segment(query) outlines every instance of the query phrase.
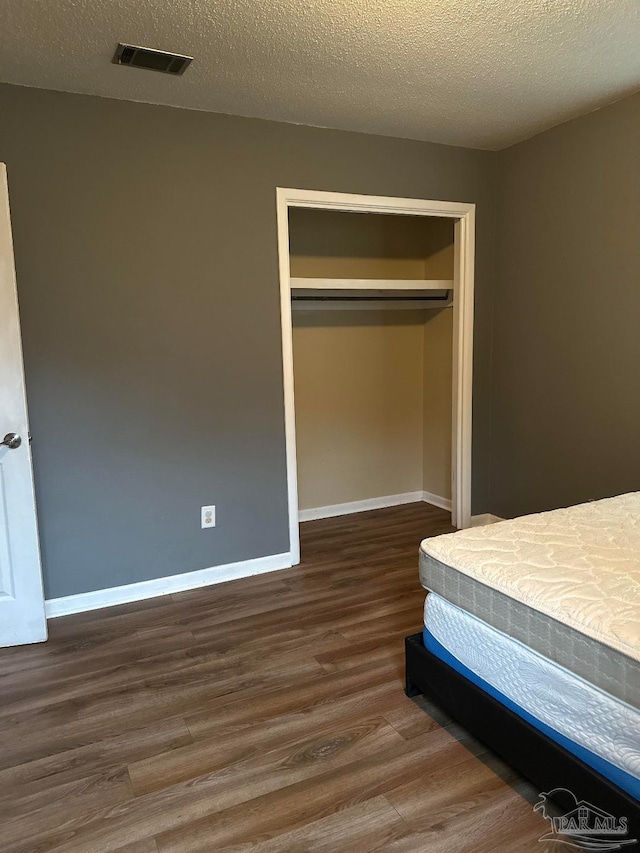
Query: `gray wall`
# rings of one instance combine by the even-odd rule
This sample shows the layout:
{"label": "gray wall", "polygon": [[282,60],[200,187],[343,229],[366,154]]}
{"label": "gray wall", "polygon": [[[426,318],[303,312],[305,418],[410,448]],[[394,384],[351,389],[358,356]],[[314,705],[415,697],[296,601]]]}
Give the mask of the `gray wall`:
{"label": "gray wall", "polygon": [[[284,186],[477,202],[478,210],[473,512],[488,510],[490,322],[494,256],[494,153],[0,85],[0,157],[8,166],[31,423],[47,597],[55,597],[288,551],[275,205],[275,186]],[[199,529],[199,506],[216,503],[219,525],[213,532]]]}
{"label": "gray wall", "polygon": [[567,123],[498,154],[499,195],[498,272],[494,306],[491,472],[491,512],[511,516],[640,489],[640,94]]}

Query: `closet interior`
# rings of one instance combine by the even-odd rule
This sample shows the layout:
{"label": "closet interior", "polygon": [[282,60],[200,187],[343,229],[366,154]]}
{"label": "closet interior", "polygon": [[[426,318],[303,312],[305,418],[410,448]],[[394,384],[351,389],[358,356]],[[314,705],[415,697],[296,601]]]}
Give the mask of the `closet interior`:
{"label": "closet interior", "polygon": [[423,497],[446,506],[451,501],[453,301],[454,257],[454,224],[451,218],[348,212],[293,207],[289,209],[290,264],[299,512],[303,513],[349,503],[406,496],[408,502]]}

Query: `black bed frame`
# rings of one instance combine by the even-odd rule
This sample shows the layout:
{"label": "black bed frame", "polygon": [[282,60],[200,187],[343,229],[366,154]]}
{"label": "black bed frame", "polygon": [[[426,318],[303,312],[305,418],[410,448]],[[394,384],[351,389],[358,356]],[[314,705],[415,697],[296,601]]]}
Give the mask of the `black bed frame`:
{"label": "black bed frame", "polygon": [[[406,672],[406,695],[412,697],[422,694],[431,699],[470,732],[529,780],[542,792],[548,792],[556,788],[565,788],[574,793],[578,800],[584,800],[616,816],[627,816],[629,823],[629,838],[640,839],[640,804],[623,791],[438,658],[425,648],[421,632],[405,638]],[[621,847],[624,851],[640,850],[640,844]]]}

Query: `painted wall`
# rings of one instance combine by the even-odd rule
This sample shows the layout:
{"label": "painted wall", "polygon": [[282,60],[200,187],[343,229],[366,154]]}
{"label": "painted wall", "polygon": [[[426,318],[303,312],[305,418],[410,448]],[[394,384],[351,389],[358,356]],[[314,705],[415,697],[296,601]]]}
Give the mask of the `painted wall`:
{"label": "painted wall", "polygon": [[305,509],[423,490],[440,497],[451,499],[452,309],[436,311],[295,312],[293,329],[299,507]]}
{"label": "painted wall", "polygon": [[412,279],[453,277],[453,223],[443,218],[353,213],[293,208],[289,212],[291,275],[326,278],[405,278]]}
{"label": "painted wall", "polygon": [[575,503],[640,488],[640,194],[640,94],[562,125],[499,154],[499,273],[494,305],[491,512],[510,516]]}
{"label": "painted wall", "polygon": [[[288,551],[288,536],[275,203],[276,186],[468,201],[478,204],[474,435],[474,513],[488,510],[488,484],[490,319],[494,262],[494,153],[2,85],[0,89],[0,157],[8,167],[47,598],[56,597]],[[199,530],[199,506],[212,503],[218,507],[218,526],[212,531]]]}
{"label": "painted wall", "polygon": [[423,448],[423,312],[331,311],[294,312],[294,365],[299,502],[300,510],[422,490]]}
{"label": "painted wall", "polygon": [[[423,490],[439,497],[452,499],[451,477],[452,437],[452,411],[453,309],[445,309],[438,311],[426,311],[423,336]],[[425,276],[432,279],[454,279],[454,225],[449,219],[435,219],[430,222],[430,252],[425,263]]]}
{"label": "painted wall", "polygon": [[453,343],[453,309],[443,309],[438,311],[428,312],[423,329],[423,406],[422,429],[423,451],[423,490],[440,497],[451,499],[452,413],[452,365]]}

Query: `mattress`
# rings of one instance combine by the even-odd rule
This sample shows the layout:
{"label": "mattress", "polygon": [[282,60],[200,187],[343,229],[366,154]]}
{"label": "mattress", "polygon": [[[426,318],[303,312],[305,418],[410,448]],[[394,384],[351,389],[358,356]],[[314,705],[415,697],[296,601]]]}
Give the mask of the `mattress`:
{"label": "mattress", "polygon": [[468,613],[433,594],[429,594],[425,602],[424,621],[424,641],[427,649],[478,685],[621,788],[640,800],[640,711],[569,671]]}
{"label": "mattress", "polygon": [[421,544],[420,575],[423,586],[612,694],[640,708],[640,492],[566,508],[427,539]]}

